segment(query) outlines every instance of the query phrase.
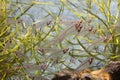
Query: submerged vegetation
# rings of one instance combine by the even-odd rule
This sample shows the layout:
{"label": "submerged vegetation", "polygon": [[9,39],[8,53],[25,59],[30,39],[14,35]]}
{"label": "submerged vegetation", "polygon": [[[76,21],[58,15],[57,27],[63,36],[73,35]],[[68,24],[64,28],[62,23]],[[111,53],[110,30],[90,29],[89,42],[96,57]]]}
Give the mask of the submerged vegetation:
{"label": "submerged vegetation", "polygon": [[84,65],[87,67],[95,68],[99,68],[109,61],[114,61],[119,60],[120,56],[120,25],[119,27],[120,22],[119,18],[120,8],[120,0],[76,0],[72,1],[68,0],[31,0],[0,0],[0,79],[3,80],[45,80],[50,79],[56,71],[66,68],[70,69],[74,69],[81,64],[87,59],[94,58],[92,65]]}

